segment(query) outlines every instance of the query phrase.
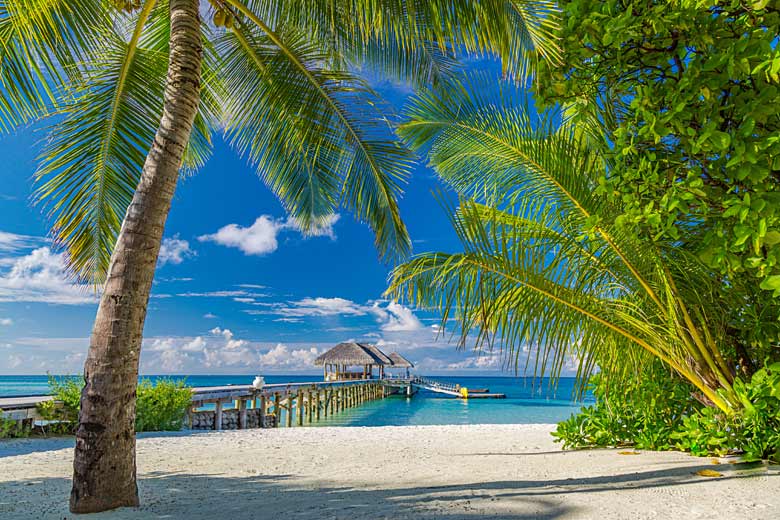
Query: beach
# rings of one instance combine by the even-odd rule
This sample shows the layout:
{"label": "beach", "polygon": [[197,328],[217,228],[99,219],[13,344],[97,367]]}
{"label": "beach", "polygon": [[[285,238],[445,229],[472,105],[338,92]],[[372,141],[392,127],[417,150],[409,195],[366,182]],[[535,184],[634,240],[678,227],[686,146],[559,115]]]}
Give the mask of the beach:
{"label": "beach", "polygon": [[[780,466],[733,464],[734,458],[698,458],[675,452],[644,452],[628,456],[633,450],[562,451],[550,435],[553,425],[458,425],[442,426],[290,428],[196,433],[143,434],[138,437],[137,458],[141,507],[98,514],[93,518],[300,519],[387,519],[550,518],[571,519],[682,518],[775,519],[780,509]],[[67,509],[72,459],[73,438],[6,440],[0,443],[0,517],[4,519],[31,518],[74,518]],[[722,473],[720,477],[702,477],[695,472],[706,469]]]}

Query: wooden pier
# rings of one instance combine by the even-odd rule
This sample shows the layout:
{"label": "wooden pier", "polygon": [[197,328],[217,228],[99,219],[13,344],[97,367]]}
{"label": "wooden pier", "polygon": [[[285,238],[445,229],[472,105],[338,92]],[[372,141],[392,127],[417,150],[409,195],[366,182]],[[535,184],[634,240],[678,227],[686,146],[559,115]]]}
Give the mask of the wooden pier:
{"label": "wooden pier", "polygon": [[[414,396],[420,389],[461,399],[490,398],[504,398],[505,394],[491,394],[479,389],[477,393],[470,393],[463,387],[416,376],[407,377],[337,381],[289,383],[264,385],[260,390],[250,385],[235,385],[192,388],[192,404],[187,414],[185,429],[205,430],[288,427],[309,425],[365,403],[395,395]],[[54,396],[21,396],[17,397],[0,398],[0,408],[2,417],[31,426],[37,420],[43,420],[37,410],[38,404],[53,400]]]}
{"label": "wooden pier", "polygon": [[[338,382],[314,382],[266,385],[260,391],[250,385],[194,388],[191,408],[187,420],[187,426],[191,429],[234,429],[302,426],[311,424],[367,402],[383,398],[393,393],[379,379]],[[203,409],[208,405],[214,405],[214,410]]]}

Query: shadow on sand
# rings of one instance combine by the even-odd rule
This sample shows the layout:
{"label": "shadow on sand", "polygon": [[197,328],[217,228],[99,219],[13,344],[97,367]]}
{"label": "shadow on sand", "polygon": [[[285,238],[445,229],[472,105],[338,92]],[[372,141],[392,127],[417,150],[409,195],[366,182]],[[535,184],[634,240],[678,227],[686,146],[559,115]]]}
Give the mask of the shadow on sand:
{"label": "shadow on sand", "polygon": [[[604,493],[628,488],[635,489],[704,484],[708,480],[695,475],[696,470],[713,467],[709,464],[596,477],[563,479],[479,482],[442,486],[404,487],[402,483],[391,489],[364,489],[347,486],[333,486],[324,474],[318,482],[289,475],[248,475],[244,477],[190,473],[153,473],[144,475],[139,484],[143,507],[136,509],[122,509],[88,518],[172,518],[238,520],[247,518],[276,520],[297,519],[465,519],[480,518],[535,519],[578,518],[594,512],[581,511],[570,497],[582,493]],[[70,486],[69,479],[54,478],[16,481],[0,483],[0,518],[72,518],[65,505]],[[718,480],[748,477],[733,469]],[[777,473],[764,471],[763,476],[778,477]]]}

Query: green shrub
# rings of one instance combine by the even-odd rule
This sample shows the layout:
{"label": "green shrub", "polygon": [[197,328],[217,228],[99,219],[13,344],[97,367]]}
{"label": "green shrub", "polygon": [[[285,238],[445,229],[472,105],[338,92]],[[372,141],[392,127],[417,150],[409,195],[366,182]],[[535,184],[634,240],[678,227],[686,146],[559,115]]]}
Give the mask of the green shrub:
{"label": "green shrub", "polygon": [[565,448],[624,446],[629,445],[644,449],[665,450],[674,448],[669,436],[679,428],[682,418],[696,409],[696,403],[690,397],[690,385],[664,369],[659,361],[649,366],[637,383],[631,384],[610,385],[604,376],[597,374],[591,378],[588,388],[596,398],[596,404],[582,409],[580,413],[559,424],[554,436],[558,442],[562,442]]}
{"label": "green shrub", "polygon": [[155,385],[149,379],[144,379],[138,384],[137,397],[136,431],[174,431],[182,428],[186,413],[191,403],[192,394],[190,388],[186,386],[184,381],[176,381],[168,379],[158,380]]}
{"label": "green shrub", "polygon": [[[191,401],[191,391],[184,381],[175,381],[168,379],[158,380],[156,384],[145,378],[137,386],[136,431],[165,431],[178,430],[182,428],[185,415]],[[52,421],[47,428],[54,433],[72,433],[77,425],[83,379],[69,376],[58,377],[50,376],[49,381],[50,390],[55,400],[38,404],[38,411],[45,420]],[[62,406],[54,403],[61,400]]]}
{"label": "green shrub", "polygon": [[729,417],[716,408],[705,407],[692,397],[692,387],[662,368],[659,363],[650,369],[637,384],[608,389],[606,380],[598,375],[591,378],[590,387],[597,400],[595,405],[583,408],[581,412],[560,423],[553,435],[566,448],[632,446],[642,449],[662,450],[675,449],[686,451],[698,456],[717,455],[738,452],[748,461],[767,459],[780,462],[780,363],[775,363],[756,372],[749,382],[736,381],[734,388],[744,407],[740,414]]}
{"label": "green shrub", "polygon": [[2,417],[2,409],[0,409],[0,439],[9,438],[20,438],[29,436],[30,432],[30,427],[18,421],[6,419]]}
{"label": "green shrub", "polygon": [[46,427],[51,433],[62,434],[72,434],[77,424],[80,402],[81,391],[84,385],[82,378],[71,376],[55,376],[49,375],[48,382],[50,393],[54,396],[54,400],[41,403],[37,405],[38,412],[44,420],[49,421]]}

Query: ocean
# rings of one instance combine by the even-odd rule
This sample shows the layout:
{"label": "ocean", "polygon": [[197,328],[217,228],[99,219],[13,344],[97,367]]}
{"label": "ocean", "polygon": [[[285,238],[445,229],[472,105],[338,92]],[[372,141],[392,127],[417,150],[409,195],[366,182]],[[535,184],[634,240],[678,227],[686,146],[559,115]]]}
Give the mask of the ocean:
{"label": "ocean", "polygon": [[[593,402],[592,397],[586,395],[583,401],[573,401],[574,378],[560,378],[556,389],[551,388],[547,379],[535,380],[531,378],[515,377],[450,376],[429,378],[472,388],[488,388],[491,393],[506,393],[507,399],[487,399],[463,400],[423,391],[410,398],[395,396],[370,402],[319,421],[315,426],[379,426],[481,424],[514,424],[555,423],[568,418],[583,406]],[[47,376],[0,376],[0,397],[23,395],[42,395],[48,393]],[[234,384],[251,384],[254,375],[193,375],[189,376],[142,376],[153,380],[161,378],[186,379],[187,384],[193,386],[214,386]],[[305,382],[321,380],[321,375],[264,375],[266,383]]]}

